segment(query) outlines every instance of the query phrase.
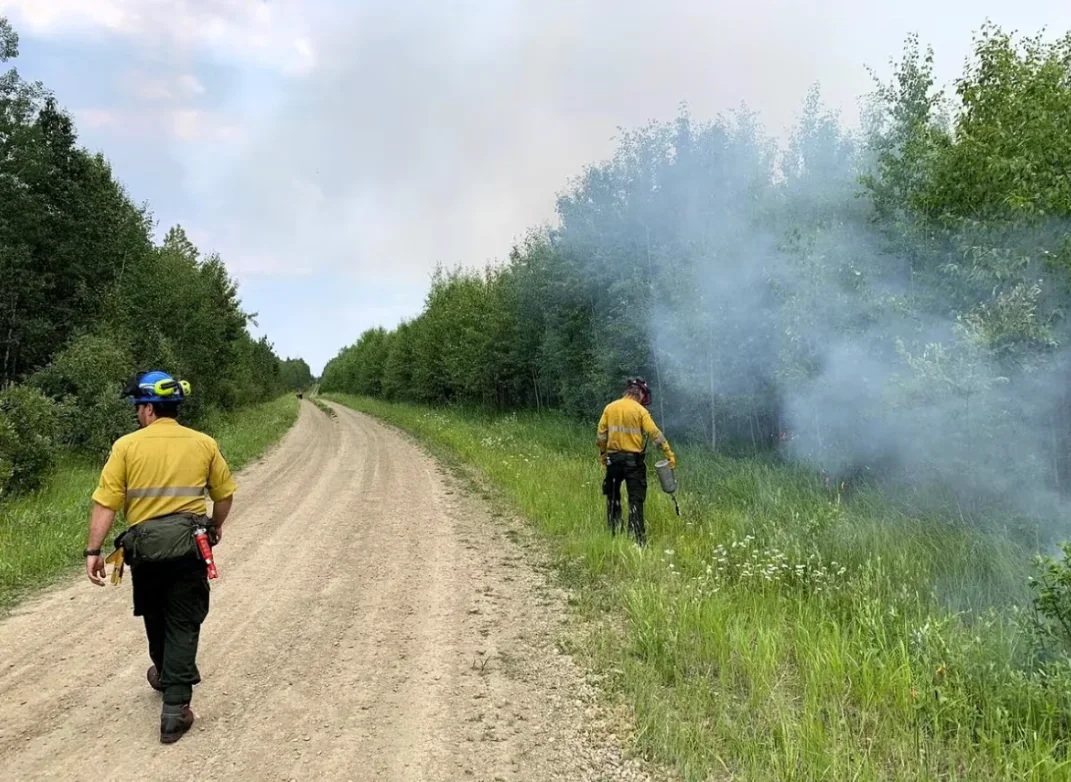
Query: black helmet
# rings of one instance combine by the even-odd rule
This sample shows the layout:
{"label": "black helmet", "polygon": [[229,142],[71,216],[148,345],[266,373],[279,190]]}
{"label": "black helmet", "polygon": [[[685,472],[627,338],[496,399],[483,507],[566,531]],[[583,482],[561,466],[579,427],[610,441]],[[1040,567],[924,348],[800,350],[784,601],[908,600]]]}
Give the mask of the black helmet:
{"label": "black helmet", "polygon": [[626,382],[626,392],[633,388],[639,389],[641,393],[641,398],[640,403],[645,406],[649,406],[651,402],[651,392],[649,387],[643,377],[631,377]]}

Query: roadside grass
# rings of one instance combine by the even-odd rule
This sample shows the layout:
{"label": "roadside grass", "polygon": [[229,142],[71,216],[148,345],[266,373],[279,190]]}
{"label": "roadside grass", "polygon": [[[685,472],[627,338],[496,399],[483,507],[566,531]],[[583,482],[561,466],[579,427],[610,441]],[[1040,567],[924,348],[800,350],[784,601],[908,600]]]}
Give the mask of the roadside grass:
{"label": "roadside grass", "polygon": [[633,709],[637,750],[677,770],[684,779],[842,780],[1044,780],[1071,778],[1068,738],[1071,727],[1071,672],[1061,659],[1042,660],[1027,621],[1029,552],[1002,536],[941,519],[903,513],[872,491],[846,501],[803,468],[719,457],[699,449],[679,448],[680,518],[651,474],[648,502],[649,547],[645,550],[608,534],[592,431],[558,416],[431,409],[340,395],[326,396],[401,427],[477,468],[546,537],[588,627],[575,651],[602,680],[608,692]]}
{"label": "roadside grass", "polygon": [[299,402],[294,395],[287,393],[270,402],[248,407],[227,415],[216,413],[205,422],[202,430],[216,438],[222,452],[232,470],[237,471],[264,454],[267,449],[279,442],[296,421],[299,411]]}
{"label": "roadside grass", "polygon": [[334,409],[333,409],[322,401],[316,393],[309,396],[310,401],[322,412],[330,418],[335,418],[337,415]]}
{"label": "roadside grass", "polygon": [[[24,496],[14,497],[0,504],[0,611],[8,608],[32,590],[53,582],[81,564],[92,494],[102,465],[82,457],[67,455],[54,469],[40,490]],[[288,394],[273,401],[243,409],[232,414],[211,416],[200,428],[216,438],[230,466],[236,471],[259,456],[282,437],[296,419],[298,411],[297,398]]]}

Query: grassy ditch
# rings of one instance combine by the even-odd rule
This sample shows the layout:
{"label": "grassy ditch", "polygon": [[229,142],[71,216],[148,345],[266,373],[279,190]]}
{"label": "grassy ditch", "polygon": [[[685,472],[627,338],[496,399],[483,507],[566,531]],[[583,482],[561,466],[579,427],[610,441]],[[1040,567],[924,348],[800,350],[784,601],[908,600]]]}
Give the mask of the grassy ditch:
{"label": "grassy ditch", "polygon": [[642,551],[621,537],[612,540],[606,531],[593,429],[551,415],[498,416],[430,409],[343,396],[328,397],[393,423],[477,467],[543,533],[592,628],[575,651],[602,677],[608,692],[633,708],[638,749],[679,771],[684,779],[871,780],[1042,780],[1071,778],[1067,755],[1071,697],[1071,674],[1061,662],[1042,663],[1025,613],[1029,556],[1005,538],[942,520],[904,514],[872,493],[845,500],[806,470],[749,460],[729,460],[698,450],[679,448],[682,516],[678,518],[651,475],[648,506],[649,547]]}
{"label": "grassy ditch", "polygon": [[[0,609],[8,607],[29,590],[48,583],[80,563],[86,535],[91,494],[98,480],[100,465],[69,454],[49,476],[41,489],[25,496],[15,497],[0,504]],[[249,407],[232,414],[212,416],[201,429],[215,436],[232,469],[237,470],[257,457],[279,440],[296,420],[298,409],[297,399],[290,393],[271,402]]]}
{"label": "grassy ditch", "polygon": [[335,418],[337,414],[334,409],[333,409],[322,401],[318,395],[310,395],[309,399],[318,409],[330,418]]}

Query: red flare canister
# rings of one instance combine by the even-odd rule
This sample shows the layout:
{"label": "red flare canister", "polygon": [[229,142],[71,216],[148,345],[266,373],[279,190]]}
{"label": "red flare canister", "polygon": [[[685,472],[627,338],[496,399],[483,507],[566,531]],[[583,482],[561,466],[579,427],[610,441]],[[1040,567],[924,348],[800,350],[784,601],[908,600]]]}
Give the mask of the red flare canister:
{"label": "red flare canister", "polygon": [[211,548],[207,535],[207,531],[203,528],[198,528],[195,533],[195,538],[199,550],[202,557],[206,563],[208,572],[208,578],[213,579],[218,578],[218,573],[214,563]]}

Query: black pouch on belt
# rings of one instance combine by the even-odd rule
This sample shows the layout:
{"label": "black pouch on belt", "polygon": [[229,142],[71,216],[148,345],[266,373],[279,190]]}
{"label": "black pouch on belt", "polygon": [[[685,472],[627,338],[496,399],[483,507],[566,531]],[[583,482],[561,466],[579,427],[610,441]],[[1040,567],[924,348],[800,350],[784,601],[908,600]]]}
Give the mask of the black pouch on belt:
{"label": "black pouch on belt", "polygon": [[143,563],[171,562],[201,559],[194,536],[197,527],[204,527],[210,531],[209,538],[214,538],[214,526],[207,516],[189,513],[182,513],[158,517],[144,521],[130,527],[116,539],[116,546],[124,548],[124,558],[134,567]]}

